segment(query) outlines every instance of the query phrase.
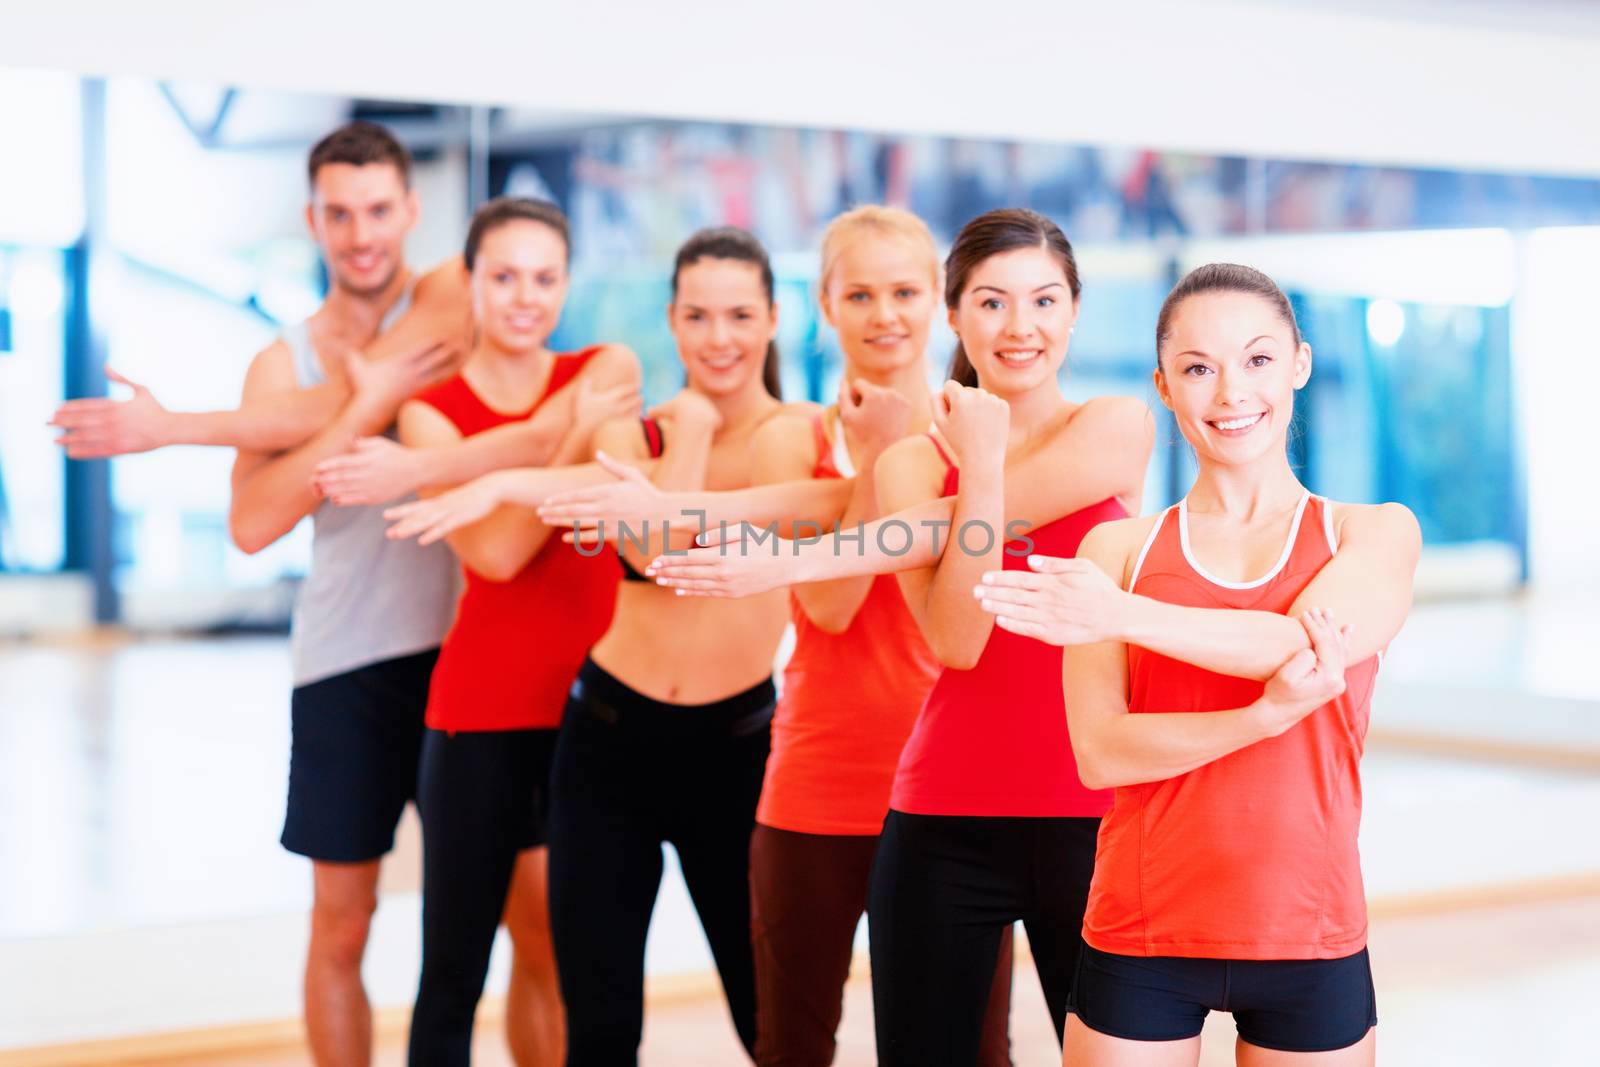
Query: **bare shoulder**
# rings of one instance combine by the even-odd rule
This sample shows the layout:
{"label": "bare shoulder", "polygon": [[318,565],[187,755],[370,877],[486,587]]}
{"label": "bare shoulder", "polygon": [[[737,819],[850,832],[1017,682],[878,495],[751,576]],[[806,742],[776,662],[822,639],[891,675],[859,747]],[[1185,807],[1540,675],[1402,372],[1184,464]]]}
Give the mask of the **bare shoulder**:
{"label": "bare shoulder", "polygon": [[807,420],[823,413],[825,409],[822,405],[812,401],[792,401],[783,403],[769,416],[767,421],[781,417],[799,417]]}
{"label": "bare shoulder", "polygon": [[1076,407],[1062,428],[1068,432],[1091,433],[1103,435],[1109,432],[1121,436],[1154,436],[1154,416],[1148,404],[1135,397],[1115,395],[1093,397]]}
{"label": "bare shoulder", "polygon": [[243,389],[244,398],[249,398],[266,394],[293,390],[299,387],[290,346],[280,338],[270,343],[253,357],[247,369]]}
{"label": "bare shoulder", "polygon": [[1394,502],[1375,504],[1342,503],[1330,501],[1333,523],[1340,544],[1355,543],[1380,545],[1400,551],[1419,551],[1421,542],[1420,527],[1413,513],[1404,505]]}
{"label": "bare shoulder", "polygon": [[752,450],[757,453],[765,453],[790,457],[809,457],[813,466],[816,460],[814,442],[813,419],[807,415],[780,409],[757,426],[752,438]]}
{"label": "bare shoulder", "polygon": [[466,302],[470,300],[470,279],[461,255],[455,255],[430,269],[417,279],[413,294],[414,303],[433,305]]}
{"label": "bare shoulder", "polygon": [[603,376],[614,380],[629,379],[637,381],[641,378],[640,364],[636,354],[630,346],[620,343],[605,343],[598,346],[596,351],[580,373],[598,377]]}
{"label": "bare shoulder", "polygon": [[461,439],[462,435],[456,425],[437,408],[423,400],[411,399],[401,405],[397,418],[397,427],[401,442],[410,447],[424,447],[452,443]]}
{"label": "bare shoulder", "polygon": [[595,430],[592,437],[592,446],[595,451],[601,451],[620,459],[642,459],[648,457],[648,446],[640,420],[635,418],[611,418],[600,424]]}
{"label": "bare shoulder", "polygon": [[1164,513],[1160,512],[1154,515],[1133,517],[1105,522],[1094,527],[1084,536],[1077,554],[1096,563],[1121,586],[1125,588],[1137,555]]}

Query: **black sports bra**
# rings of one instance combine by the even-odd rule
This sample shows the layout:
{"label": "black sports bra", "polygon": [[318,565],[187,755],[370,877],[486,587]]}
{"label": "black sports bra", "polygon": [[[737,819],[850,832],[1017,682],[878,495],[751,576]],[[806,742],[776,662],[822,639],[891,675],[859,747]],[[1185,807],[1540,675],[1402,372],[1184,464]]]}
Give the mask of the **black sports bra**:
{"label": "black sports bra", "polygon": [[[653,458],[659,458],[664,452],[664,437],[662,427],[656,419],[641,419],[641,424],[647,444],[648,453]],[[623,581],[642,582],[654,581],[634,568],[619,548],[618,558],[622,568]]]}

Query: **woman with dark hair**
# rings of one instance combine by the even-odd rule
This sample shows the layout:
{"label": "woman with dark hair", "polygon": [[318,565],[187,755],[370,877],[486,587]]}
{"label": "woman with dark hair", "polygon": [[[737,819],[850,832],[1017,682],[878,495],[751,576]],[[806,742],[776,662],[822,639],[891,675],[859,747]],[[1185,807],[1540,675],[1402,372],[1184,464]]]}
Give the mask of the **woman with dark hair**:
{"label": "woman with dark hair", "polygon": [[[588,647],[609,624],[618,574],[614,559],[586,558],[555,538],[525,510],[506,509],[454,532],[448,540],[465,573],[465,591],[431,677],[417,796],[423,831],[423,961],[411,1032],[409,1061],[415,1067],[469,1063],[473,1022],[497,926],[504,920],[515,951],[507,1013],[508,1042],[520,1067],[547,1067],[562,1055],[562,1012],[552,953],[546,899],[546,791],[565,695]],[[410,447],[451,447],[468,437],[529,418],[547,402],[571,404],[572,420],[553,462],[572,462],[586,455],[594,428],[638,403],[633,384],[597,391],[582,371],[606,360],[636,366],[631,352],[620,346],[595,346],[573,353],[554,353],[546,346],[567,294],[567,225],[554,204],[503,197],[486,204],[473,218],[465,246],[477,337],[460,374],[418,395],[399,410],[400,437]]]}
{"label": "woman with dark hair", "polygon": [[[751,1051],[755,1038],[755,1000],[750,928],[749,852],[775,700],[771,666],[789,617],[782,592],[734,604],[686,600],[645,580],[626,580],[619,589],[612,624],[594,645],[570,691],[552,772],[550,892],[552,922],[568,1026],[568,1067],[635,1064],[643,1023],[644,946],[662,871],[662,844],[672,843],[714,956],[739,1039]],[[815,405],[786,405],[778,398],[774,276],[762,245],[742,230],[726,228],[698,232],[677,252],[668,315],[688,385],[644,420],[612,420],[593,435],[596,449],[650,468],[652,482],[667,490],[738,489],[752,483],[751,443],[758,429],[781,412],[813,414]],[[536,505],[569,474],[583,485],[587,470],[498,472],[431,501],[391,509],[396,535],[434,536],[501,504]],[[644,547],[625,538],[620,548],[626,578],[664,547],[657,527]]]}
{"label": "woman with dark hair", "polygon": [[1019,567],[1030,550],[1070,556],[1091,526],[1136,511],[1153,438],[1153,422],[1144,404],[1120,397],[1070,403],[1057,382],[1078,311],[1079,279],[1071,247],[1057,226],[1035,212],[1003,209],[973,219],[959,234],[946,261],[945,302],[960,343],[952,375],[971,370],[981,389],[950,381],[935,399],[933,434],[904,439],[885,450],[876,467],[879,510],[888,517],[867,525],[856,552],[828,542],[780,544],[775,558],[762,549],[707,548],[653,562],[658,581],[686,592],[741,596],[775,585],[897,570],[904,599],[943,667],[900,757],[872,876],[869,911],[879,1061],[884,1067],[973,1064],[1002,931],[1020,919],[1059,1035],[1075,972],[1098,823],[1111,802],[1108,791],[1087,789],[1076,774],[1061,696],[1061,655],[1050,646],[997,629],[970,594],[984,570]]}
{"label": "woman with dark hair", "polygon": [[1101,835],[1084,930],[1086,946],[1068,1024],[1065,1063],[1081,1065],[1192,1065],[1199,1060],[1201,1027],[1209,1010],[1229,1010],[1237,1023],[1239,1064],[1360,1067],[1374,1063],[1376,1013],[1357,840],[1361,805],[1360,764],[1378,661],[1407,615],[1421,539],[1416,520],[1401,504],[1342,504],[1312,495],[1295,477],[1284,449],[1297,391],[1308,381],[1313,364],[1288,300],[1271,279],[1249,267],[1213,263],[1189,273],[1168,296],[1158,322],[1156,387],[1198,459],[1197,481],[1182,501],[1158,515],[1105,524],[1085,539],[1079,560],[1036,558],[1033,573],[987,574],[976,591],[1003,629],[1067,647],[1065,680],[1068,714],[1082,777],[1117,794]]}

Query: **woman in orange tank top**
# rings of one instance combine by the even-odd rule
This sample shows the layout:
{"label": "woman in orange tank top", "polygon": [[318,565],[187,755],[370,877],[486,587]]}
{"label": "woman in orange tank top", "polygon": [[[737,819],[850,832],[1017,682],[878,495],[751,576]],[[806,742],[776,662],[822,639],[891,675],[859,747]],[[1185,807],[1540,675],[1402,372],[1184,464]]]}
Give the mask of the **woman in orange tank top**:
{"label": "woman in orange tank top", "polygon": [[1309,495],[1289,467],[1285,445],[1295,394],[1311,373],[1311,348],[1301,339],[1289,301],[1268,277],[1246,267],[1214,263],[1190,273],[1168,296],[1158,321],[1156,387],[1199,459],[1199,476],[1185,499],[1160,515],[1105,524],[1086,537],[1077,560],[1034,558],[1031,572],[987,573],[974,592],[1003,629],[1065,646],[1065,696],[1078,766],[1085,782],[1115,788],[1115,803],[1102,828],[1084,930],[1086,947],[1069,1019],[1064,1064],[1151,1067],[1197,1063],[1203,1018],[1212,1009],[1235,1014],[1240,1065],[1353,1067],[1374,1063],[1376,1008],[1366,947],[1366,915],[1356,843],[1360,812],[1360,762],[1378,659],[1405,619],[1421,539],[1416,521],[1404,506],[1339,504]]}

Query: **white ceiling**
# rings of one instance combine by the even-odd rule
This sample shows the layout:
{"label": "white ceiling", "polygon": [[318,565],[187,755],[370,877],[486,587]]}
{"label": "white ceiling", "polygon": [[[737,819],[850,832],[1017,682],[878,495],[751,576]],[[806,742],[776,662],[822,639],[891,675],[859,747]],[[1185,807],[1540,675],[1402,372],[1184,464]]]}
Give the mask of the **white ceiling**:
{"label": "white ceiling", "polygon": [[0,17],[0,64],[204,80],[253,87],[389,98],[512,105],[557,116],[694,118],[1128,146],[1279,157],[1600,176],[1600,6],[1576,0],[1340,0],[1122,0],[1116,4],[1069,0],[808,0],[804,3],[737,0],[607,0],[590,4],[465,0],[414,9],[395,0],[143,1],[54,0]]}

